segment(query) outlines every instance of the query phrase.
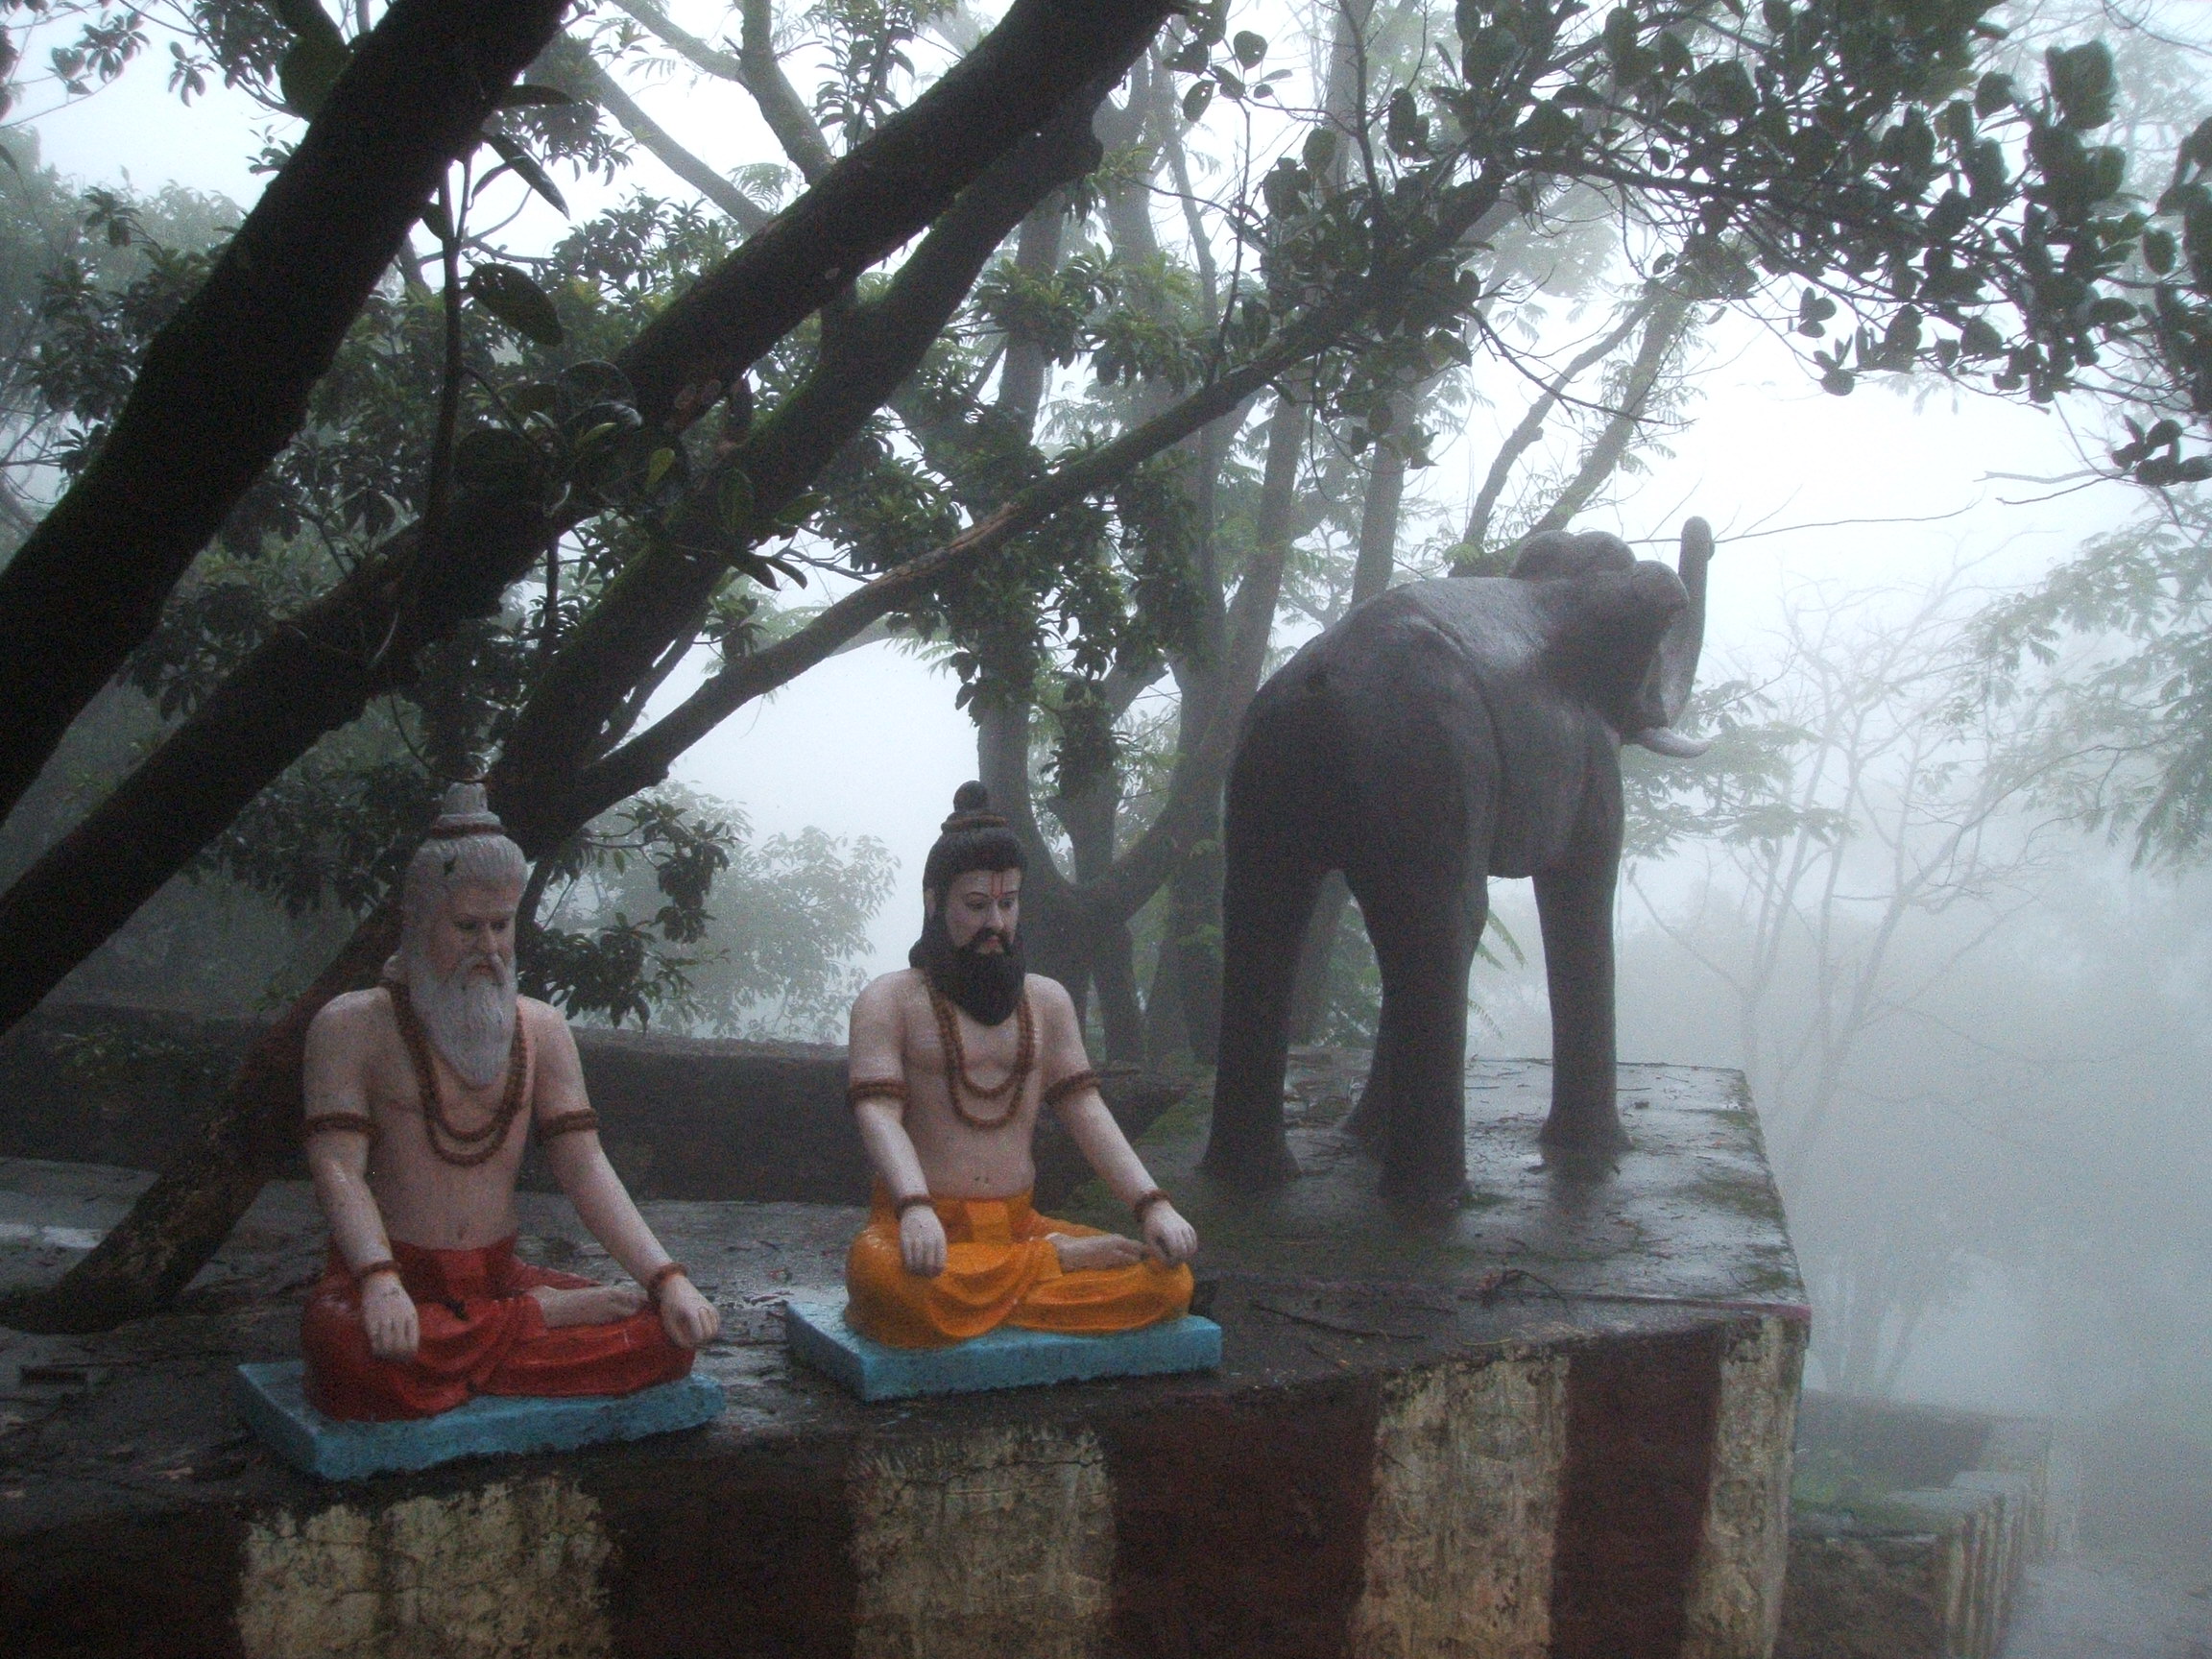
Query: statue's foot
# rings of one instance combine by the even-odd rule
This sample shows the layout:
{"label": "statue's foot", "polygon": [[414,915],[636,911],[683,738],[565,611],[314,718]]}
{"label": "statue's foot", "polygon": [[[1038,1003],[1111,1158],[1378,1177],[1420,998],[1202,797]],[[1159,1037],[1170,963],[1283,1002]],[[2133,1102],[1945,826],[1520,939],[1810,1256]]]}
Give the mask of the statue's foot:
{"label": "statue's foot", "polygon": [[541,1286],[532,1288],[528,1293],[539,1301],[548,1328],[616,1323],[635,1314],[648,1304],[645,1291],[633,1284],[574,1288]]}
{"label": "statue's foot", "polygon": [[1063,1272],[1077,1272],[1118,1268],[1132,1265],[1145,1258],[1144,1247],[1135,1240],[1118,1235],[1077,1236],[1054,1234],[1047,1236],[1054,1248]]}

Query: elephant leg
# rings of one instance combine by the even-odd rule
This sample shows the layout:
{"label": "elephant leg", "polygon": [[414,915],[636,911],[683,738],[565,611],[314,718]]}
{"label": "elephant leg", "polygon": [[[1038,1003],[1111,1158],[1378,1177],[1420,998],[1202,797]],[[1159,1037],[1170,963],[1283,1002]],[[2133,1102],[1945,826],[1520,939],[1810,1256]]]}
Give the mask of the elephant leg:
{"label": "elephant leg", "polygon": [[1542,1144],[1564,1152],[1611,1153],[1628,1144],[1617,1106],[1614,907],[1618,864],[1617,833],[1563,868],[1537,874],[1534,882],[1540,915],[1553,1033],[1553,1088],[1551,1111],[1541,1137]]}
{"label": "elephant leg", "polygon": [[1383,985],[1375,1069],[1381,1073],[1382,1193],[1395,1201],[1422,1204],[1454,1203],[1465,1193],[1464,1077],[1468,976],[1488,911],[1482,878],[1437,874],[1425,880],[1421,873],[1402,866],[1352,882],[1367,921]]}
{"label": "elephant leg", "polygon": [[1299,1170],[1287,1145],[1283,1108],[1291,1001],[1302,941],[1325,872],[1279,836],[1262,832],[1238,837],[1233,824],[1223,898],[1223,994],[1211,1133],[1201,1167],[1209,1176],[1233,1189],[1261,1190],[1293,1179]]}
{"label": "elephant leg", "polygon": [[1383,1140],[1389,1108],[1388,1054],[1389,1037],[1387,1026],[1379,1019],[1376,1040],[1368,1072],[1356,1106],[1342,1125],[1345,1130],[1372,1148],[1379,1148]]}

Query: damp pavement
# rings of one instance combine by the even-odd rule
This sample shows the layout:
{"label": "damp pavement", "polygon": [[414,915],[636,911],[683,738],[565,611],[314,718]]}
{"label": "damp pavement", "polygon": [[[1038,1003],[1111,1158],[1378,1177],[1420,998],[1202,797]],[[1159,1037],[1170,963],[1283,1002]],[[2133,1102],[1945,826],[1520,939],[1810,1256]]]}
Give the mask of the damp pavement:
{"label": "damp pavement", "polygon": [[2139,1408],[2121,1408],[2077,1431],[2082,1483],[2078,1551],[2033,1567],[2002,1659],[2212,1659],[2212,1452],[2198,1434]]}
{"label": "damp pavement", "polygon": [[2022,1604],[2003,1652],[2003,1659],[2212,1659],[2212,1586],[2200,1585],[2192,1590],[2161,1580],[2158,1568],[2093,1554],[2076,1554],[2031,1567]]}

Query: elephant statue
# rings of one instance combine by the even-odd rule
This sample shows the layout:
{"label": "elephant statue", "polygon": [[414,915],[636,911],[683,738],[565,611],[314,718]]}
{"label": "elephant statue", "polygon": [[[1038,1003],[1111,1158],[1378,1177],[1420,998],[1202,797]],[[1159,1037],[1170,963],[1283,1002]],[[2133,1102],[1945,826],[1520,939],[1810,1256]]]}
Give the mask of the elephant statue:
{"label": "elephant statue", "polygon": [[1223,1005],[1206,1173],[1226,1189],[1263,1190],[1296,1175],[1282,1111],[1290,1004],[1302,945],[1324,876],[1340,869],[1360,909],[1381,968],[1382,1002],[1368,1087],[1349,1125],[1381,1152],[1383,1195],[1413,1207],[1455,1204],[1466,1192],[1463,1074],[1470,967],[1486,922],[1488,877],[1533,877],[1540,912],[1553,1032],[1553,1092],[1542,1142],[1557,1152],[1609,1153],[1626,1144],[1616,1103],[1614,904],[1624,815],[1618,752],[1624,741],[1682,758],[1705,749],[1673,729],[1688,704],[1702,638],[1711,529],[1697,517],[1683,527],[1678,574],[1604,533],[1542,532],[1526,540],[1507,577],[1455,576],[1401,586],[1362,605],[1308,643],[1256,694],[1226,785]]}

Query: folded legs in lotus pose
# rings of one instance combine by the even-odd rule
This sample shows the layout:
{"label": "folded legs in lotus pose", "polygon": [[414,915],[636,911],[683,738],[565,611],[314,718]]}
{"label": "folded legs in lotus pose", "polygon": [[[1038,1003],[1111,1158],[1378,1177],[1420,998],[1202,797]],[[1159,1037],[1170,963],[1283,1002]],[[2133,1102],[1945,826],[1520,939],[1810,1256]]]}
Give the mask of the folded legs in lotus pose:
{"label": "folded legs in lotus pose", "polygon": [[[851,1018],[851,1094],[861,1136],[878,1179],[873,1216],[848,1255],[849,1319],[861,1332],[895,1347],[942,1347],[1005,1325],[1060,1333],[1111,1334],[1182,1314],[1189,1306],[1196,1233],[1155,1186],[1100,1097],[1070,996],[1057,981],[1024,973],[1018,934],[1022,849],[977,783],[963,786],[925,868],[926,923],[909,970],[875,979],[856,999]],[[1096,1173],[1136,1214],[1142,1241],[1038,1214],[1031,1206],[1033,1128],[1043,1108],[1053,1108]]]}
{"label": "folded legs in lotus pose", "polygon": [[[514,921],[527,873],[521,854],[484,806],[481,785],[459,785],[404,877],[402,943],[378,988],[335,998],[309,1027],[304,1076],[307,1160],[331,1234],[328,1267],[307,1302],[302,1331],[310,1401],[331,1416],[353,1419],[425,1418],[477,1395],[616,1395],[685,1375],[695,1349],[717,1334],[719,1315],[658,1242],[602,1152],[572,1036],[557,1010],[515,993]],[[534,1124],[549,1165],[588,1228],[637,1283],[613,1286],[525,1264],[514,1257],[516,1176]]]}

